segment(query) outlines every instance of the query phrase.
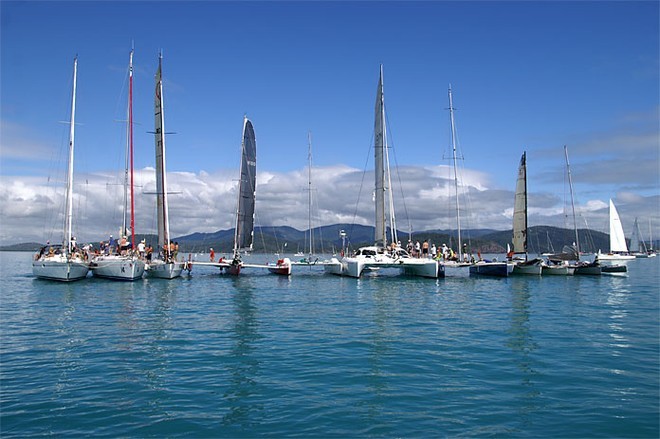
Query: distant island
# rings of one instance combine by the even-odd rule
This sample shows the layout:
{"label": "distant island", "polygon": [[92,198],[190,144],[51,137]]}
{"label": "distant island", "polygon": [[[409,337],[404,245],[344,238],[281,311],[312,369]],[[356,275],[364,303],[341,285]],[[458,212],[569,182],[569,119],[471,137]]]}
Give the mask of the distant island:
{"label": "distant island", "polygon": [[[302,231],[286,226],[276,227],[255,227],[254,236],[253,253],[309,253],[309,230]],[[340,230],[345,230],[351,248],[373,244],[374,227],[370,226],[342,224],[313,228],[314,254],[329,254],[338,252],[341,248]],[[208,252],[211,247],[217,253],[231,253],[233,245],[234,229],[230,229],[207,233],[198,232],[172,239],[179,243],[181,252],[191,253]],[[560,252],[563,246],[572,244],[575,235],[573,230],[548,226],[534,226],[529,228],[528,239],[529,254],[533,254],[556,251]],[[471,229],[461,231],[462,242],[467,243],[472,253],[506,253],[507,244],[511,242],[512,230]],[[456,248],[456,230],[430,230],[426,231],[413,232],[411,236],[405,232],[398,232],[399,239],[404,246],[411,237],[413,242],[427,240],[439,246],[444,243]],[[589,229],[579,229],[580,247],[585,252],[607,251],[609,247],[609,235]],[[37,251],[46,243],[27,242],[0,246],[0,251]],[[158,238],[154,235],[137,234],[136,241],[144,239],[155,246]],[[90,243],[98,248],[99,242]]]}

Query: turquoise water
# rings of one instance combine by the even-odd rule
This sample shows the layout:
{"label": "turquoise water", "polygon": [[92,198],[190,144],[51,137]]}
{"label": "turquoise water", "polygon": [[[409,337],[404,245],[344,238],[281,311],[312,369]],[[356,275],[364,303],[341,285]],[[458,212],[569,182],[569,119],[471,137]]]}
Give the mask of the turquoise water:
{"label": "turquoise water", "polygon": [[629,262],[629,277],[522,277],[503,279],[450,278],[435,280],[380,275],[361,279],[339,278],[300,268],[289,278],[247,270],[238,278],[219,275],[213,268],[195,267],[192,276],[170,281],[152,279],[127,284],[91,278],[68,285],[33,279],[29,253],[0,253],[2,271],[0,376],[1,380],[0,433],[2,437],[46,436],[175,437],[427,437],[450,436],[543,437],[659,437],[660,357],[659,346],[660,258]]}

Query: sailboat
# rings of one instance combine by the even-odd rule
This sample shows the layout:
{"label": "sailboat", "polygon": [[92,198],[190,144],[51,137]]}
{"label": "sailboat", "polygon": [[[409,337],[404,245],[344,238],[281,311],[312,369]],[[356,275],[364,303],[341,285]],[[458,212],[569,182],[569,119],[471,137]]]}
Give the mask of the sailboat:
{"label": "sailboat", "polygon": [[94,257],[89,265],[94,276],[103,278],[132,281],[142,278],[145,270],[145,264],[136,252],[135,238],[134,199],[133,146],[133,124],[132,101],[133,79],[133,50],[131,50],[129,58],[129,80],[127,120],[126,165],[125,167],[123,217],[121,233],[126,239],[127,229],[127,216],[129,200],[130,198],[130,249],[118,250],[118,254],[99,255]]}
{"label": "sailboat", "polygon": [[[375,270],[395,267],[401,269],[404,274],[432,278],[445,275],[441,266],[431,259],[425,259],[411,258],[404,248],[398,248],[398,244],[392,194],[385,121],[385,113],[383,83],[383,68],[381,64],[375,108],[374,140],[375,166],[375,228],[374,245],[360,248],[351,256],[345,256],[340,260],[334,257],[324,265],[326,273],[349,276],[358,278],[366,270]],[[388,247],[386,205],[389,204],[390,234],[390,243]],[[342,253],[346,255],[347,250],[342,247]]]}
{"label": "sailboat", "polygon": [[62,244],[43,247],[33,260],[33,274],[38,278],[62,281],[73,281],[86,278],[89,268],[82,251],[78,249],[72,232],[73,214],[73,182],[74,160],[75,115],[77,69],[77,56],[73,65],[73,79],[71,109],[69,141],[69,148],[66,185],[63,240]]}
{"label": "sailboat", "polygon": [[467,267],[472,264],[464,258],[466,253],[463,249],[461,230],[461,222],[459,196],[459,184],[457,162],[457,139],[454,115],[453,98],[451,84],[448,89],[449,110],[452,145],[453,172],[454,180],[456,211],[457,237],[457,243],[458,247],[457,256],[457,260],[440,260],[439,263],[442,267],[442,270],[447,277],[462,276],[469,274]]}
{"label": "sailboat", "polygon": [[609,253],[603,253],[599,250],[596,258],[601,261],[624,260],[630,260],[635,259],[634,255],[629,254],[621,221],[617,210],[611,198],[609,201],[609,227],[610,249]]}
{"label": "sailboat", "polygon": [[[526,152],[523,152],[519,166],[514,203],[513,224],[513,247],[512,262],[514,263],[512,274],[523,274],[542,275],[542,260],[538,258],[528,259],[527,237],[528,225],[527,181],[526,162]],[[524,258],[520,259],[516,255],[524,254]]]}
{"label": "sailboat", "polygon": [[159,56],[159,63],[156,75],[155,102],[155,132],[156,184],[157,210],[158,234],[158,253],[148,263],[146,270],[148,275],[157,278],[172,279],[180,276],[186,266],[185,262],[176,260],[176,256],[172,250],[169,223],[168,197],[166,171],[166,159],[164,117],[162,71],[162,52]]}
{"label": "sailboat", "polygon": [[[580,248],[579,237],[575,212],[574,194],[567,147],[564,146],[565,159],[571,198],[571,204],[573,220],[575,239],[573,246],[566,246],[562,249],[562,253],[558,260],[563,261],[575,261],[574,265],[569,263],[569,267],[572,267],[575,275],[600,275],[602,272],[600,264],[597,259],[592,262],[580,261]],[[553,262],[554,255],[549,258]]]}
{"label": "sailboat", "polygon": [[630,239],[630,243],[629,250],[631,255],[635,256],[635,258],[645,258],[654,257],[656,253],[652,253],[648,250],[645,242],[642,238],[638,222],[638,218],[635,218],[633,228],[633,232]]}

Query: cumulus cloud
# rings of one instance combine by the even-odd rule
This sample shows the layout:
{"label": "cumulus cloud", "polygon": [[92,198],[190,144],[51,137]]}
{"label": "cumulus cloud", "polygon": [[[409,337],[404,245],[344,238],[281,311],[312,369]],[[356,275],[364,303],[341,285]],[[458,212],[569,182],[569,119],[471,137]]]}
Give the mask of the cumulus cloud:
{"label": "cumulus cloud", "polygon": [[[211,232],[234,227],[237,196],[237,171],[222,170],[215,172],[168,172],[170,220],[173,237],[197,232]],[[63,220],[63,184],[54,180],[49,182],[37,177],[11,177],[1,176],[0,199],[2,224],[0,239],[1,244],[60,239]],[[442,167],[424,167],[406,166],[392,171],[393,195],[399,230],[454,229],[456,222],[455,191],[453,177]],[[373,224],[373,172],[340,165],[312,168],[313,226],[341,223]],[[122,176],[109,171],[76,176],[74,205],[76,210],[75,232],[80,242],[101,240],[119,232],[122,218],[123,195]],[[258,172],[256,224],[261,225],[287,225],[304,231],[308,224],[308,174],[306,168],[284,173],[263,170]],[[492,187],[487,174],[471,170],[461,170],[460,203],[462,228],[486,228],[503,230],[511,227],[513,184],[511,190]],[[153,168],[143,168],[135,172],[135,223],[137,233],[156,233],[155,173]],[[530,193],[530,225],[567,226],[566,199],[552,192]],[[626,225],[631,226],[634,219],[628,212],[646,219],[656,214],[660,196],[640,196],[633,192],[623,192],[613,196]],[[607,231],[607,200],[592,199],[578,206],[578,217],[588,219],[590,227]]]}

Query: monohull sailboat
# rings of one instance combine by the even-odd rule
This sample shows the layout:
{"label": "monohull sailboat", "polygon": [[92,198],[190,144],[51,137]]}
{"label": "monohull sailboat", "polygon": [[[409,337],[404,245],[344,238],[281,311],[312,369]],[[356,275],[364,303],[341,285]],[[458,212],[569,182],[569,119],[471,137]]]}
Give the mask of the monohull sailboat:
{"label": "monohull sailboat", "polygon": [[162,72],[162,52],[159,56],[159,63],[156,75],[155,100],[155,144],[156,178],[157,213],[158,233],[158,254],[153,256],[146,268],[147,274],[152,277],[168,279],[179,277],[187,264],[182,261],[177,261],[175,252],[173,251],[170,233],[166,168],[166,160],[164,116]]}
{"label": "monohull sailboat", "polygon": [[638,218],[635,218],[633,229],[633,233],[631,237],[629,249],[630,253],[636,257],[634,258],[648,258],[657,256],[652,249],[648,248],[645,242],[642,237],[639,226],[638,222]]}
{"label": "monohull sailboat", "polygon": [[[432,259],[423,259],[411,258],[406,251],[398,246],[391,189],[391,182],[388,157],[383,86],[383,69],[381,64],[375,108],[374,141],[375,167],[375,228],[374,245],[360,248],[351,256],[345,256],[341,259],[333,258],[325,264],[325,272],[332,274],[360,277],[363,271],[384,268],[400,268],[404,274],[433,278],[443,275],[442,266]],[[390,237],[388,242],[386,207],[389,203]],[[347,249],[342,249],[345,255]]]}
{"label": "monohull sailboat", "polygon": [[63,239],[62,244],[43,247],[33,260],[33,274],[38,278],[62,281],[73,281],[82,279],[87,276],[89,268],[82,251],[77,246],[72,232],[73,216],[73,190],[75,127],[75,115],[77,72],[77,56],[73,64],[73,78],[69,137],[68,160],[66,183],[64,220]]}
{"label": "monohull sailboat", "polygon": [[[111,279],[132,281],[142,278],[145,270],[145,264],[136,251],[135,239],[134,200],[133,143],[133,120],[132,103],[133,81],[133,50],[131,50],[129,58],[129,77],[127,119],[126,160],[124,179],[124,189],[123,210],[121,234],[125,240],[130,225],[130,247],[123,249],[117,249],[117,254],[104,254],[95,256],[90,263],[90,267],[94,276]],[[128,214],[130,210],[130,224],[128,222]]]}
{"label": "monohull sailboat", "polygon": [[630,260],[635,259],[635,256],[630,254],[628,249],[622,224],[617,210],[611,198],[609,201],[609,233],[610,249],[609,253],[603,253],[599,250],[596,258],[601,261],[626,260]]}
{"label": "monohull sailboat", "polygon": [[[513,269],[512,274],[523,274],[542,275],[542,260],[538,258],[528,259],[528,214],[527,181],[526,152],[523,152],[519,166],[514,203],[513,222],[513,244],[512,255]],[[524,257],[516,256],[518,255],[524,255]]]}

